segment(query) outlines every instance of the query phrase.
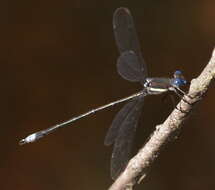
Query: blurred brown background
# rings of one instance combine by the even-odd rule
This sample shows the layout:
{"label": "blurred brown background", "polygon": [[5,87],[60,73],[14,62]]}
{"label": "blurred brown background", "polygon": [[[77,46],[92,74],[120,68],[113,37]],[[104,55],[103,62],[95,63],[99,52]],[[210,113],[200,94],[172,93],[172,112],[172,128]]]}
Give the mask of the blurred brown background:
{"label": "blurred brown background", "polygon": [[[118,75],[116,69],[116,61],[118,54],[113,35],[112,26],[112,16],[115,9],[121,6],[128,7],[133,15],[143,54],[149,70],[150,76],[171,76],[176,69],[181,69],[188,80],[198,76],[209,60],[212,50],[215,45],[215,0],[138,1],[91,1],[69,0],[58,1],[52,0],[42,1],[32,1],[2,1],[0,11],[1,27],[0,31],[1,95],[1,121],[0,144],[1,148],[0,165],[0,183],[1,189],[32,190],[82,190],[91,189],[96,190],[107,189],[112,182],[110,178],[109,163],[112,149],[103,145],[103,140],[115,114],[120,109],[121,105],[115,107],[79,121],[35,143],[20,147],[18,141],[30,133],[43,129],[82,113],[90,109],[131,94],[141,89],[139,84],[127,82]],[[204,99],[199,105],[185,125],[178,139],[170,144],[162,153],[156,161],[145,182],[136,189],[183,190],[211,190],[215,188],[215,138],[214,115],[215,105],[214,96],[215,92],[213,84]],[[172,105],[170,100],[162,102],[162,96],[147,97],[135,144],[134,150],[138,150],[153,130],[155,125],[161,123],[171,111]]]}

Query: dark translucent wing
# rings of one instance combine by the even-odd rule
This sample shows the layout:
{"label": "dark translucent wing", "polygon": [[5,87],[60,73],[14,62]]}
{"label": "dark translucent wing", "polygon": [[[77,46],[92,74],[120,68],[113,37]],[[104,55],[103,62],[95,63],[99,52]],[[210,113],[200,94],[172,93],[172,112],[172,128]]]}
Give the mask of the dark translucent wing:
{"label": "dark translucent wing", "polygon": [[139,69],[142,73],[143,77],[147,77],[147,69],[141,54],[140,47],[134,24],[133,19],[131,15],[129,10],[125,8],[118,8],[115,12],[113,18],[113,26],[116,43],[120,52],[120,54],[122,54],[127,51],[133,51],[136,55],[138,60],[136,65],[138,70]]}
{"label": "dark translucent wing", "polygon": [[116,115],[112,122],[111,126],[108,131],[105,138],[104,143],[107,147],[108,146],[114,143],[115,140],[118,134],[119,129],[121,125],[127,116],[130,111],[134,106],[135,104],[136,106],[136,101],[131,101],[124,105],[121,109]]}
{"label": "dark translucent wing", "polygon": [[114,145],[111,162],[111,177],[115,180],[122,171],[123,171],[127,164],[131,156],[131,149],[132,147],[135,134],[138,123],[139,118],[142,110],[143,102],[143,98],[135,100],[135,104],[133,104],[133,107],[124,119],[124,120],[121,124]]}
{"label": "dark translucent wing", "polygon": [[140,47],[135,29],[135,28],[132,16],[130,12],[127,8],[119,8],[114,12],[113,19],[113,26],[115,37],[116,42],[120,53],[131,50],[133,51],[139,56],[140,52],[141,54]]}
{"label": "dark translucent wing", "polygon": [[145,76],[141,70],[137,55],[132,51],[127,51],[123,53],[122,53],[118,59],[117,62],[117,68],[118,72],[121,76],[121,77],[125,79],[133,82],[144,81],[145,77]]}

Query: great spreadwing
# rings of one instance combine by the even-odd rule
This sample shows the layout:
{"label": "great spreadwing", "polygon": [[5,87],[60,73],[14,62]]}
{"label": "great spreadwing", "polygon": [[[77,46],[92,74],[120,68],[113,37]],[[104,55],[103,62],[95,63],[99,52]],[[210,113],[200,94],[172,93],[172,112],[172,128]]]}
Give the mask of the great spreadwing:
{"label": "great spreadwing", "polygon": [[120,55],[117,61],[117,70],[120,76],[125,79],[132,82],[139,82],[143,88],[140,92],[91,110],[76,117],[74,117],[64,122],[53,126],[47,129],[39,131],[28,136],[20,141],[20,145],[33,142],[51,133],[60,128],[67,126],[73,122],[94,113],[122,102],[129,101],[128,103],[124,105],[116,115],[107,133],[104,141],[105,145],[113,145],[113,149],[111,161],[111,177],[114,179],[123,171],[130,158],[131,150],[134,138],[144,101],[144,97],[147,95],[158,95],[171,90],[180,96],[185,94],[180,88],[180,86],[186,85],[186,81],[183,76],[181,71],[175,71],[172,78],[148,77],[147,68],[142,56],[139,43],[134,24],[130,11],[126,8],[119,8],[114,12],[113,19],[113,27],[116,43],[120,53]]}

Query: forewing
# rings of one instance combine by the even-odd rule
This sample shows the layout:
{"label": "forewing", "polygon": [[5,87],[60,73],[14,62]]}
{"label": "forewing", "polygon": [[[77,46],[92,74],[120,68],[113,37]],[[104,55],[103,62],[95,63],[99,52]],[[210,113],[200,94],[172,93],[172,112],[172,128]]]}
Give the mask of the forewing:
{"label": "forewing", "polygon": [[129,102],[123,106],[119,112],[118,112],[113,120],[111,125],[106,135],[104,142],[105,145],[108,146],[114,143],[115,140],[118,134],[119,130],[120,127],[123,122],[127,116],[128,114],[134,106],[135,104],[136,106],[136,101],[132,101],[130,102]]}
{"label": "forewing", "polygon": [[111,162],[111,178],[116,179],[119,175],[125,168],[131,156],[131,151],[136,130],[138,123],[139,118],[142,110],[143,102],[143,98],[136,100],[134,105],[133,106],[133,107],[127,115],[127,116],[121,124],[114,145]]}
{"label": "forewing", "polygon": [[141,68],[138,59],[137,55],[132,51],[127,51],[123,53],[122,53],[118,59],[117,62],[117,68],[118,72],[121,76],[123,78],[130,81],[135,82],[139,82],[144,81],[145,77],[146,77],[144,73],[141,70]]}
{"label": "forewing", "polygon": [[137,69],[140,69],[144,77],[147,77],[147,69],[141,54],[140,47],[139,43],[134,24],[132,16],[129,10],[125,8],[118,8],[115,12],[113,18],[113,24],[114,34],[117,46],[119,50],[120,54],[122,54],[125,52],[129,51],[133,51],[137,58],[136,65],[137,66],[138,65]]}

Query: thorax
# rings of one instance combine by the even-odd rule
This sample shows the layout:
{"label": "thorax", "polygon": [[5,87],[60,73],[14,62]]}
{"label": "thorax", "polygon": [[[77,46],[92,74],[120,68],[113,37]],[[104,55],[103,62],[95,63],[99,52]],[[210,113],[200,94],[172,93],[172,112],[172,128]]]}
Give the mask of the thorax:
{"label": "thorax", "polygon": [[174,79],[168,78],[161,78],[155,77],[157,78],[146,78],[146,82],[145,82],[144,86],[146,89],[148,94],[160,94],[165,92],[169,90],[172,86],[172,80]]}

